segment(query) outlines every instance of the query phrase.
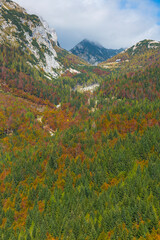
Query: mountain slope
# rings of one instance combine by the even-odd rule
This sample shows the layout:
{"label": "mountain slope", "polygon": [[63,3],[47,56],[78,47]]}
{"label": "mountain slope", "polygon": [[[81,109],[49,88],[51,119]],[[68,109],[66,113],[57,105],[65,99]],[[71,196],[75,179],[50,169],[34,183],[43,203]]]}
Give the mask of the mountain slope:
{"label": "mountain slope", "polygon": [[152,61],[158,57],[160,50],[160,42],[152,40],[146,40],[146,39],[141,41],[129,48],[115,56],[111,58],[106,61],[99,64],[99,66],[107,68],[115,69],[116,68],[126,69],[128,71],[135,70],[135,68],[140,68],[145,67],[150,64],[152,63]]}
{"label": "mountain slope", "polygon": [[61,69],[60,64],[56,61],[55,57],[57,56],[55,49],[54,51],[54,46],[57,45],[57,37],[56,32],[48,27],[47,23],[35,15],[30,15],[22,8],[14,2],[10,1],[5,1],[3,0],[0,11],[1,22],[0,29],[0,42],[13,46],[21,47],[23,51],[29,52],[29,54],[33,54],[38,67],[43,68],[46,72],[52,74],[50,75],[56,76],[56,73],[54,69]]}
{"label": "mountain slope", "polygon": [[113,49],[107,49],[102,46],[101,45],[90,41],[86,39],[85,39],[79,43],[73,48],[70,51],[74,54],[80,57],[91,64],[98,64],[96,63],[102,62],[109,58],[110,58],[119,53],[124,50],[122,49],[115,50]]}
{"label": "mountain slope", "polygon": [[146,40],[143,40],[137,43],[133,46],[125,50],[124,53],[128,53],[128,54],[130,57],[137,54],[138,55],[143,53],[151,49],[155,49],[160,48],[160,42],[158,41],[153,40],[149,40],[145,39]]}
{"label": "mountain slope", "polygon": [[[41,69],[45,72],[52,77],[56,77],[67,68],[63,67],[63,62],[57,60],[58,55],[55,48],[60,50],[64,52],[58,45],[57,40],[57,35],[54,29],[50,29],[47,23],[41,18],[35,15],[31,15],[26,12],[25,9],[21,8],[18,4],[12,1],[2,0],[0,7],[0,44],[20,48],[29,55],[32,56],[32,61],[28,61],[30,65],[36,66],[37,68]],[[71,55],[67,50],[65,54]],[[79,63],[83,62],[80,59],[78,62]],[[84,61],[83,64],[87,64]],[[72,64],[72,62],[69,63]]]}

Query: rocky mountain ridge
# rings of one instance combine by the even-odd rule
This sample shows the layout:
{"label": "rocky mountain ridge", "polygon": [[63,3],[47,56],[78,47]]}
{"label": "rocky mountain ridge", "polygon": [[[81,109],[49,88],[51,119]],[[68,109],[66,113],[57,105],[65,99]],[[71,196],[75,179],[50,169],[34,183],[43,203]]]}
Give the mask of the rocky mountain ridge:
{"label": "rocky mountain ridge", "polygon": [[141,41],[140,41],[134,45],[128,48],[117,55],[99,64],[99,66],[106,68],[113,69],[118,68],[122,68],[129,71],[132,69],[133,71],[135,68],[135,64],[136,66],[136,68],[141,68],[145,67],[151,63],[152,59],[153,59],[156,57],[158,58],[159,53],[160,49],[160,42],[158,41],[146,39]]}
{"label": "rocky mountain ridge", "polygon": [[70,68],[74,70],[74,66],[75,67],[79,64],[87,64],[76,56],[65,50],[61,48],[57,40],[57,35],[55,30],[49,27],[46,21],[45,21],[40,17],[33,14],[28,14],[25,9],[21,7],[16,3],[12,1],[8,0],[1,0],[0,5],[0,44],[3,45],[16,48],[19,48],[29,56],[28,63],[30,66],[35,67],[41,71],[42,69],[46,77],[50,79],[60,76],[66,71],[70,71]]}
{"label": "rocky mountain ridge", "polygon": [[102,46],[98,43],[93,42],[86,39],[85,39],[79,43],[73,48],[70,51],[74,54],[80,57],[86,61],[93,65],[97,65],[97,64],[106,60],[109,58],[110,58],[124,50],[125,49],[107,49]]}
{"label": "rocky mountain ridge", "polygon": [[120,53],[116,56],[115,56],[112,58],[107,60],[107,62],[117,61],[116,60],[118,59],[123,60],[121,61],[126,60],[131,60],[134,56],[144,54],[147,52],[151,51],[152,50],[156,50],[160,48],[160,41],[150,40],[151,39],[146,39],[138,42],[134,45],[126,49]]}
{"label": "rocky mountain ridge", "polygon": [[3,0],[1,1],[0,14],[0,44],[6,43],[9,45],[23,48],[23,50],[34,56],[37,67],[42,68],[47,73],[54,77],[57,76],[57,70],[61,69],[61,67],[57,60],[56,61],[57,54],[54,48],[55,44],[57,47],[57,37],[56,33],[54,29],[50,29],[47,23],[41,18],[35,15],[29,15],[24,8],[21,8],[16,2]]}
{"label": "rocky mountain ridge", "polygon": [[160,41],[150,40],[151,39],[147,39],[140,41],[136,43],[136,44],[131,47],[127,48],[124,52],[124,53],[126,52],[130,55],[139,54],[150,49],[158,49],[156,48],[160,47]]}

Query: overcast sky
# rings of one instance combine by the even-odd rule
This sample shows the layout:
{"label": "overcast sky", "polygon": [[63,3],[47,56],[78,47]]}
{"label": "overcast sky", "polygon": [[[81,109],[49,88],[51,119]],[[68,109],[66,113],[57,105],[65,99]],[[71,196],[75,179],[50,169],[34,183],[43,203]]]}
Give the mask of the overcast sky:
{"label": "overcast sky", "polygon": [[145,38],[149,39],[160,40],[160,0],[14,0],[20,5],[25,8],[28,12],[37,14],[47,21],[50,27],[52,27],[57,31],[58,39],[62,47],[69,50],[79,42],[85,38],[89,39],[89,40],[98,42],[107,48],[115,48],[128,47]]}

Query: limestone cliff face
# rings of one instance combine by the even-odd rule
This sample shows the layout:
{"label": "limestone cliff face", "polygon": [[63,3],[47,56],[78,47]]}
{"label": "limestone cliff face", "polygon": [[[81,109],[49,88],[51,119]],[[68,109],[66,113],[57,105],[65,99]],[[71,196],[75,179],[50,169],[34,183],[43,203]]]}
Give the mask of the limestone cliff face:
{"label": "limestone cliff face", "polygon": [[25,51],[33,55],[36,61],[36,67],[41,68],[47,73],[49,73],[52,77],[56,77],[58,72],[62,67],[60,63],[56,60],[57,54],[54,48],[57,46],[57,35],[54,29],[49,28],[48,24],[41,18],[35,15],[31,15],[27,13],[25,9],[21,7],[16,3],[12,1],[2,0],[0,2],[0,44],[6,44],[17,47],[21,47]]}

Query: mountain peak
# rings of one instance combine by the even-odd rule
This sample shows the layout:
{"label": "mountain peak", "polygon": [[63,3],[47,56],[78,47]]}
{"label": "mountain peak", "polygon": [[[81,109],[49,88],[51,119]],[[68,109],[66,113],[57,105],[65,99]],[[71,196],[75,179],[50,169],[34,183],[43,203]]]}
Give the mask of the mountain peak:
{"label": "mountain peak", "polygon": [[87,40],[89,39],[85,39],[80,42],[73,48],[70,51],[74,54],[80,57],[91,64],[95,65],[106,60],[107,59],[117,54],[122,51],[124,50],[122,49],[117,50],[111,49],[107,49],[105,48],[100,44],[93,41]]}
{"label": "mountain peak", "polygon": [[26,10],[20,6],[15,2],[10,0],[2,0],[0,1],[0,5],[1,9],[3,6],[4,8],[10,10],[8,9],[13,9],[20,12],[26,12]]}
{"label": "mountain peak", "polygon": [[89,40],[90,39],[85,39],[81,41],[81,43],[85,43],[86,44],[87,43],[88,44],[97,46],[101,48],[105,48],[98,42]]}

